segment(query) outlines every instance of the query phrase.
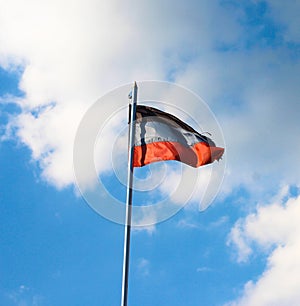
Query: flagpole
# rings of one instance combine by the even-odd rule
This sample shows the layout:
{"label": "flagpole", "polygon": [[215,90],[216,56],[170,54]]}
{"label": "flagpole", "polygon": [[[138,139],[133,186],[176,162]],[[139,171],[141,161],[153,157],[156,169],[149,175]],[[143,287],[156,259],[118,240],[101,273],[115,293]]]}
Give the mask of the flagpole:
{"label": "flagpole", "polygon": [[134,142],[136,113],[137,95],[138,87],[135,81],[133,88],[131,97],[132,103],[130,108],[129,121],[129,153],[128,164],[127,185],[126,208],[126,219],[124,235],[124,247],[123,264],[122,287],[122,295],[121,306],[127,306],[128,296],[128,286],[129,270],[130,248],[131,221],[132,213],[132,196],[133,174]]}

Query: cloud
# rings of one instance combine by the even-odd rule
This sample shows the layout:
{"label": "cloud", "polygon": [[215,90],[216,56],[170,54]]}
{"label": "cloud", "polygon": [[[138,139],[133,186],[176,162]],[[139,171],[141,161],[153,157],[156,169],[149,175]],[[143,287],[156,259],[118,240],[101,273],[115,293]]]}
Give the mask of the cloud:
{"label": "cloud", "polygon": [[168,176],[161,183],[158,188],[162,195],[169,196],[170,200],[176,205],[183,206],[187,209],[192,210],[197,210],[201,211],[206,209],[211,202],[218,191],[219,186],[217,182],[218,177],[223,178],[222,166],[218,168],[220,165],[218,163],[214,165],[214,169],[212,165],[202,167],[200,169],[183,166],[181,164],[177,164],[172,167],[167,167]]}
{"label": "cloud", "polygon": [[[73,140],[81,118],[90,105],[100,96],[119,85],[137,80],[150,79],[173,80],[190,88],[204,97],[218,116],[225,134],[228,166],[223,192],[227,194],[235,187],[243,185],[258,196],[267,194],[265,189],[271,190],[282,181],[289,183],[297,183],[299,166],[294,162],[299,155],[300,147],[293,136],[300,132],[298,123],[299,103],[298,79],[300,68],[299,62],[295,60],[295,50],[286,42],[297,41],[298,18],[291,18],[298,4],[284,5],[279,1],[269,1],[265,15],[260,16],[260,24],[251,23],[247,20],[246,7],[229,2],[220,5],[218,1],[192,1],[187,5],[179,1],[162,1],[159,6],[153,3],[138,3],[134,1],[125,4],[117,0],[104,3],[97,1],[45,1],[38,3],[32,0],[25,1],[1,1],[0,65],[9,71],[21,67],[20,87],[25,96],[14,100],[21,108],[21,113],[10,120],[6,136],[14,137],[31,150],[33,160],[39,164],[44,179],[58,188],[63,188],[74,183],[72,159]],[[274,34],[278,45],[264,44],[260,29],[269,25],[271,20],[276,25]],[[97,164],[99,170],[107,171],[108,157],[103,156],[102,163]],[[109,147],[112,135],[106,135],[101,145]],[[284,34],[287,40],[278,40]],[[174,201],[180,200],[175,194]],[[253,1],[253,6],[260,3]]]}
{"label": "cloud", "polygon": [[229,303],[228,305],[242,306],[253,305],[263,306],[272,305],[276,306],[287,305],[299,305],[300,301],[299,285],[300,279],[300,268],[299,264],[300,248],[300,227],[299,223],[300,203],[300,196],[287,198],[287,193],[283,197],[268,205],[258,205],[256,212],[238,221],[232,230],[230,236],[230,242],[237,247],[239,261],[247,261],[254,250],[268,254],[266,266],[264,272],[260,275],[256,281],[250,280],[245,285],[241,297],[235,301]]}
{"label": "cloud", "polygon": [[[156,230],[155,224],[157,223],[158,218],[154,210],[153,210],[149,213],[148,209],[147,211],[146,208],[147,206],[141,208],[140,215],[136,219],[137,221],[135,222],[136,226],[132,227],[132,230],[135,232],[144,232],[144,230],[147,234],[152,235]],[[145,226],[144,224],[151,224]]]}
{"label": "cloud", "polygon": [[[228,194],[236,187],[243,186],[253,194],[257,199],[267,195],[266,190],[270,191],[281,182],[299,184],[299,166],[295,161],[300,151],[299,145],[295,140],[295,136],[300,132],[300,128],[296,114],[300,111],[299,106],[300,95],[297,88],[299,81],[300,67],[298,59],[298,46],[294,47],[286,41],[281,39],[291,25],[295,29],[294,22],[299,29],[299,20],[294,18],[292,22],[288,21],[288,16],[293,17],[293,10],[297,6],[295,1],[291,6],[283,4],[279,1],[268,1],[265,14],[257,12],[256,23],[248,19],[242,5],[232,7],[233,17],[241,21],[244,33],[232,46],[227,46],[221,53],[219,49],[213,49],[196,56],[186,65],[185,69],[176,79],[179,83],[196,90],[210,104],[217,115],[222,127],[226,143],[227,171],[223,191]],[[283,7],[285,17],[277,18],[281,11],[276,13],[274,7]],[[271,33],[262,35],[263,29],[269,29]],[[250,9],[256,9],[253,3]],[[263,2],[253,1],[258,5]]]}
{"label": "cloud", "polygon": [[28,287],[24,285],[20,285],[16,290],[10,291],[7,295],[10,305],[19,306],[40,306],[45,304],[45,300],[42,296],[35,293],[33,289]]}
{"label": "cloud", "polygon": [[[32,0],[25,2],[14,0],[1,2],[0,65],[8,70],[22,66],[19,88],[24,92],[24,98],[14,100],[22,109],[21,113],[11,121],[10,128],[15,130],[16,138],[32,151],[32,159],[38,162],[41,168],[43,178],[60,189],[73,183],[72,154],[73,139],[79,122],[89,105],[106,92],[119,85],[130,82],[135,79],[170,79],[185,63],[185,58],[200,48],[210,48],[219,37],[219,29],[211,20],[211,16],[216,14],[228,25],[222,29],[222,40],[230,41],[234,40],[236,31],[235,23],[224,9],[218,6],[216,1],[203,1],[200,9],[196,1],[187,6],[178,1],[163,1],[160,5],[149,3],[138,4],[133,1],[125,4],[120,1],[112,1],[105,3],[97,1],[45,1],[41,3]],[[202,36],[195,46],[195,37]]]}
{"label": "cloud", "polygon": [[211,268],[207,267],[203,266],[205,267],[198,267],[196,270],[196,272],[201,273],[206,272],[210,272],[213,270]]}
{"label": "cloud", "polygon": [[195,222],[193,222],[189,220],[185,219],[181,219],[177,224],[178,227],[182,229],[197,229],[201,228],[201,226]]}
{"label": "cloud", "polygon": [[[212,53],[207,57],[199,58],[192,63],[178,81],[192,88],[197,85],[193,82],[199,82],[201,91],[207,95],[208,101],[215,101],[214,108],[218,112],[226,143],[227,173],[225,180],[224,190],[231,192],[234,187],[243,185],[252,192],[256,192],[259,198],[265,191],[266,186],[272,186],[277,185],[283,181],[287,183],[299,183],[299,166],[295,161],[300,151],[300,146],[295,140],[295,136],[300,130],[296,114],[300,111],[299,106],[300,95],[297,86],[300,70],[299,62],[292,59],[284,47],[277,50],[264,50],[258,49],[245,52],[228,51],[222,54]],[[208,79],[206,74],[201,75],[200,71],[209,71]]]}
{"label": "cloud", "polygon": [[150,261],[144,258],[139,258],[137,264],[137,270],[138,274],[144,277],[149,276],[150,272]]}
{"label": "cloud", "polygon": [[[117,86],[137,80],[152,79],[176,81],[199,94],[209,103],[221,123],[226,142],[227,173],[222,190],[226,197],[234,188],[243,186],[257,199],[268,199],[281,184],[299,185],[300,164],[296,162],[299,158],[300,146],[296,136],[300,134],[299,116],[300,108],[299,77],[300,73],[299,52],[299,1],[252,1],[249,6],[255,8],[263,3],[267,9],[251,21],[246,12],[249,7],[234,1],[190,1],[188,5],[181,1],[164,0],[159,3],[131,1],[125,3],[117,0],[102,2],[94,0],[38,1],[0,0],[0,65],[10,72],[18,71],[20,77],[19,87],[24,93],[23,98],[7,96],[21,108],[20,113],[10,118],[4,139],[11,137],[28,147],[32,154],[32,159],[40,165],[42,178],[59,189],[74,183],[72,159],[73,143],[76,131],[83,114],[96,99]],[[230,242],[238,248],[238,261],[248,261],[256,247],[268,253],[268,264],[265,271],[256,282],[251,281],[245,286],[243,297],[231,305],[299,305],[299,296],[295,288],[298,283],[299,231],[297,220],[300,197],[283,202],[279,199],[267,206],[259,205],[256,212],[237,222],[231,232]],[[174,172],[171,179],[160,186],[162,195],[178,183],[178,172]],[[96,163],[100,171],[106,172],[109,157],[100,155],[104,158]],[[101,145],[109,147],[110,141],[118,132],[112,130],[112,135],[106,135]],[[184,194],[174,193],[172,200],[179,204]],[[201,197],[203,188],[198,188],[195,201]],[[144,217],[154,222],[157,218],[156,214]],[[271,33],[263,32],[271,25]]]}

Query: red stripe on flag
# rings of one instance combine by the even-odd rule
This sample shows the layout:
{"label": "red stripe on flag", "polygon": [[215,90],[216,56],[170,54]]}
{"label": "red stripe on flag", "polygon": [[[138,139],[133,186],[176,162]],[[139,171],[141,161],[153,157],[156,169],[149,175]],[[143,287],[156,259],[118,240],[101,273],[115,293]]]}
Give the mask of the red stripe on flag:
{"label": "red stripe on flag", "polygon": [[168,142],[164,141],[162,142],[156,142],[150,143],[146,145],[140,146],[136,146],[134,149],[134,167],[141,167],[145,165],[149,164],[153,162],[169,160],[175,160],[180,161],[193,167],[198,167],[213,162],[214,160],[218,160],[222,157],[224,150],[223,148],[215,147],[210,147],[207,143],[203,142],[198,143],[193,146],[189,147],[184,146],[177,142]]}

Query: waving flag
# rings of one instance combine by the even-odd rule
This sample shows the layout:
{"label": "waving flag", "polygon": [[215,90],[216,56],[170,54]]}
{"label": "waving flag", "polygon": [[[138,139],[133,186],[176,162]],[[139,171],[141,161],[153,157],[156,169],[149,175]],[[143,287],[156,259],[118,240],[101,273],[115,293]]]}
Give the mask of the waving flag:
{"label": "waving flag", "polygon": [[212,162],[221,158],[224,152],[224,148],[216,147],[215,143],[209,138],[199,133],[176,117],[168,113],[162,111],[155,108],[141,105],[137,105],[136,112],[136,118],[134,158],[133,167],[140,167],[154,162],[168,160],[176,160],[194,167],[198,167]]}

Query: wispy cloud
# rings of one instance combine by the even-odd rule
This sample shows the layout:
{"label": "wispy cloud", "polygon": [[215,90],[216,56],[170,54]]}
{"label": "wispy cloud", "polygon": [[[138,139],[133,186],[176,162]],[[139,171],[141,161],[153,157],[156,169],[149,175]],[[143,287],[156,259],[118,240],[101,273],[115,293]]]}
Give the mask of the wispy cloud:
{"label": "wispy cloud", "polygon": [[8,293],[7,294],[8,298],[11,304],[12,302],[14,306],[41,306],[45,305],[45,303],[44,298],[40,295],[35,293],[33,289],[30,288],[25,285],[20,285],[17,289]]}
{"label": "wispy cloud", "polygon": [[199,267],[195,270],[199,273],[206,272],[209,272],[214,271],[210,268],[205,266],[206,267]]}
{"label": "wispy cloud", "polygon": [[156,230],[156,226],[155,225],[157,222],[157,216],[155,210],[152,210],[151,213],[147,210],[147,206],[144,206],[144,209],[142,206],[141,209],[139,212],[140,214],[136,216],[134,216],[136,221],[135,222],[136,226],[132,227],[133,232],[145,232],[149,234],[150,235],[154,234]]}
{"label": "wispy cloud", "polygon": [[140,275],[145,277],[148,276],[149,276],[150,272],[150,261],[144,258],[139,258],[138,260],[137,267],[137,271]]}
{"label": "wispy cloud", "polygon": [[185,219],[181,219],[177,224],[178,227],[188,229],[197,229],[201,228],[198,224],[190,220]]}
{"label": "wispy cloud", "polygon": [[209,231],[223,226],[228,222],[228,218],[227,216],[223,216],[218,219],[209,223],[204,225],[198,222],[194,219],[191,217],[187,217],[182,219],[178,221],[177,226],[181,228],[188,229],[197,229],[203,231]]}

